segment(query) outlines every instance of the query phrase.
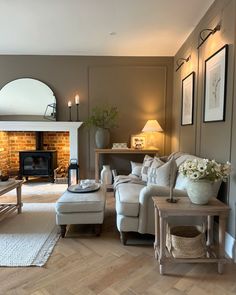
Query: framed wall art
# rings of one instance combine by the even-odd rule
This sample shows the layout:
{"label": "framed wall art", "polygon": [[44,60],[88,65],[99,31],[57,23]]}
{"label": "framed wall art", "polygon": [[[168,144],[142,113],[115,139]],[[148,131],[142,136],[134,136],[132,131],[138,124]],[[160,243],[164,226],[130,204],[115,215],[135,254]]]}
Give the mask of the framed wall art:
{"label": "framed wall art", "polygon": [[145,147],[146,140],[145,136],[133,135],[131,135],[131,148],[136,149],[144,149]]}
{"label": "framed wall art", "polygon": [[182,126],[187,125],[192,125],[193,123],[193,119],[194,99],[194,84],[195,74],[196,73],[192,72],[182,80],[182,99],[181,118],[181,124]]}
{"label": "framed wall art", "polygon": [[203,122],[210,122],[225,121],[225,108],[226,92],[227,70],[227,65],[228,45],[225,45],[206,60],[205,61],[205,78],[204,85],[205,89],[204,94],[204,115]]}

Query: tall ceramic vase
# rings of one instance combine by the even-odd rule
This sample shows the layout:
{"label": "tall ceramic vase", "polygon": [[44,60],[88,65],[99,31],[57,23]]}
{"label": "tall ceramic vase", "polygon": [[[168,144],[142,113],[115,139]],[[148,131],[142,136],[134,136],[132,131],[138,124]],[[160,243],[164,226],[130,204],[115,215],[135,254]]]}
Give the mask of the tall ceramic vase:
{"label": "tall ceramic vase", "polygon": [[95,135],[95,141],[96,147],[100,149],[105,148],[107,148],[109,146],[110,140],[110,133],[108,129],[101,128],[97,128]]}
{"label": "tall ceramic vase", "polygon": [[101,183],[107,185],[113,184],[112,183],[112,173],[109,165],[103,165],[103,168],[101,172]]}
{"label": "tall ceramic vase", "polygon": [[212,197],[214,197],[213,192],[213,183],[209,181],[205,180],[200,180],[196,181],[189,181],[187,188],[187,193],[189,197],[191,202],[195,204],[203,205],[208,203],[209,199]]}

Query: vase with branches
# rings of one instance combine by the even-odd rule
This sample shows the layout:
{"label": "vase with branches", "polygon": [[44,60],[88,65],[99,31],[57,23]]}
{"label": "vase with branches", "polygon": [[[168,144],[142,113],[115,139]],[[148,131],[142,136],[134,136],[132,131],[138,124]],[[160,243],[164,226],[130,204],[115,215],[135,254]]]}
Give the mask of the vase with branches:
{"label": "vase with branches", "polygon": [[117,107],[113,106],[106,105],[102,106],[97,106],[93,108],[91,114],[85,122],[85,125],[90,128],[94,128],[96,129],[95,138],[96,147],[99,148],[106,148],[109,146],[110,140],[110,130],[118,126],[117,124],[118,116],[118,111]]}

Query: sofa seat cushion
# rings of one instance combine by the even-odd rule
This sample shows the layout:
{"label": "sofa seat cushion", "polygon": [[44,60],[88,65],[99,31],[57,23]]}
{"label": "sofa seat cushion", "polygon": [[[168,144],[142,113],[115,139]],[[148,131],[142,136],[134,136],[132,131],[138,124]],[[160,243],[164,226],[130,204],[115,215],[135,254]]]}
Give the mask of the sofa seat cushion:
{"label": "sofa seat cushion", "polygon": [[61,197],[58,200],[56,204],[56,212],[59,213],[69,213],[90,212],[99,212],[104,210],[105,202],[105,192],[102,186],[99,191],[90,193],[72,193],[68,191],[65,191]]}
{"label": "sofa seat cushion", "polygon": [[122,183],[117,186],[116,193],[116,209],[117,213],[122,215],[136,217],[139,215],[139,206],[140,208],[139,201],[139,194],[144,185],[140,184],[132,183]]}

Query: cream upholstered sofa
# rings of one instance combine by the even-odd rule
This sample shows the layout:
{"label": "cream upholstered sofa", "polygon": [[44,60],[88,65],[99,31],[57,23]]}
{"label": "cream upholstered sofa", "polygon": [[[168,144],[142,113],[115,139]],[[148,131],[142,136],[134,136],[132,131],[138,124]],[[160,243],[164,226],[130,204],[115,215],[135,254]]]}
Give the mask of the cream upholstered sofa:
{"label": "cream upholstered sofa", "polygon": [[[177,152],[179,153],[174,153],[162,160],[162,166],[152,170],[156,171],[161,170],[158,174],[156,184],[147,180],[153,176],[150,172],[152,169],[153,162],[151,157],[145,156],[146,160],[151,160],[145,168],[145,158],[143,164],[138,167],[133,167],[132,171],[135,175],[131,173],[129,176],[130,180],[120,177],[121,182],[115,178],[115,190],[116,206],[117,220],[116,218],[117,227],[120,233],[121,242],[125,245],[127,241],[127,232],[137,232],[143,234],[154,234],[154,208],[152,198],[154,196],[164,196],[168,197],[170,193],[170,184],[173,183],[174,187],[173,194],[177,197],[187,196],[186,189],[189,180],[185,177],[178,173],[179,166],[184,162],[189,159],[199,158],[193,155]],[[196,224],[200,221],[191,217],[191,221],[190,223],[189,218],[185,219],[182,217],[177,219],[173,218],[169,222],[181,224],[192,223]],[[217,196],[220,185],[220,182],[214,184],[214,196]],[[170,170],[168,166],[172,161],[172,166]],[[141,175],[146,172],[146,179]],[[140,181],[140,178],[142,178],[147,181]]]}

